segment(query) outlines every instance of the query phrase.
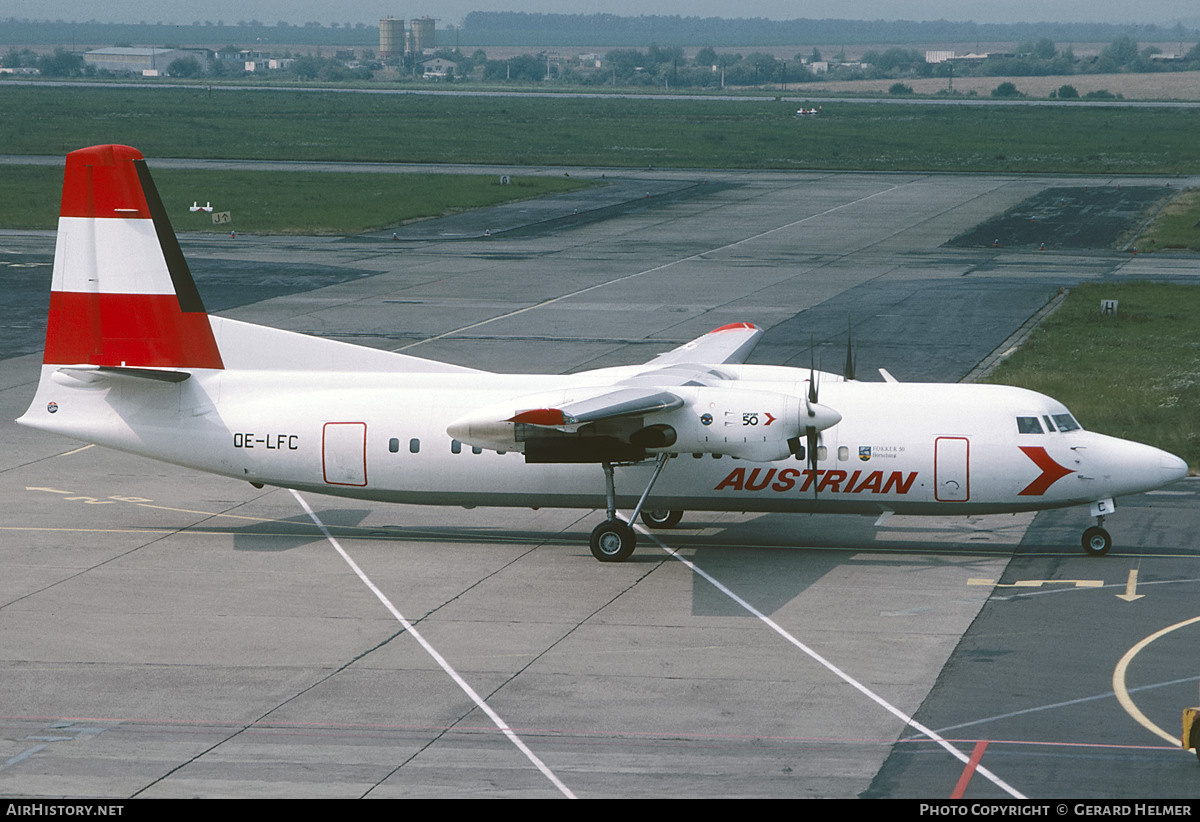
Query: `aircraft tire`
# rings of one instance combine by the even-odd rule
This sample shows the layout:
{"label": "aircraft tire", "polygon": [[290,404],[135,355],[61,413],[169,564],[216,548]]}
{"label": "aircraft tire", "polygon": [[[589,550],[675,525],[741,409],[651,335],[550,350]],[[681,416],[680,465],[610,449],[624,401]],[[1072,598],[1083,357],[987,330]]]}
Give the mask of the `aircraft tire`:
{"label": "aircraft tire", "polygon": [[621,562],[627,560],[633,553],[636,547],[636,535],[632,528],[619,518],[600,523],[592,532],[590,539],[591,552],[596,559],[602,562]]}
{"label": "aircraft tire", "polygon": [[648,527],[654,529],[669,529],[675,527],[682,519],[684,511],[676,509],[657,509],[653,510],[645,510],[641,512],[640,517],[643,523]]}
{"label": "aircraft tire", "polygon": [[1085,530],[1082,536],[1082,546],[1086,554],[1090,556],[1105,556],[1112,547],[1112,539],[1109,533],[1103,528],[1099,526],[1092,526]]}

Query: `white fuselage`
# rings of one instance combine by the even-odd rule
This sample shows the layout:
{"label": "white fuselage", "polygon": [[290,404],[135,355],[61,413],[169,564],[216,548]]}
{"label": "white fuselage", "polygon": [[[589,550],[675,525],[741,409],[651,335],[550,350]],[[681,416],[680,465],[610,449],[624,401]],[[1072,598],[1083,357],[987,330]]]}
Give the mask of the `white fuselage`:
{"label": "white fuselage", "polygon": [[[465,506],[604,507],[605,481],[597,464],[527,464],[520,450],[497,451],[454,440],[447,432],[447,422],[516,397],[612,383],[633,369],[608,369],[577,375],[539,375],[198,369],[183,383],[108,378],[92,384],[49,370],[23,423],[83,440],[251,482],[382,501]],[[962,514],[1033,510],[1082,504],[1157,487],[1180,476],[1181,461],[1158,449],[1077,429],[1061,431],[1049,420],[1068,413],[1060,403],[1034,392],[1003,386],[844,382],[834,375],[822,375],[820,401],[838,409],[843,421],[821,432],[815,476],[807,460],[793,457],[761,462],[701,452],[679,454],[670,461],[646,503],[647,507],[698,510]],[[786,367],[731,365],[730,401],[735,412],[708,433],[731,440],[758,433],[752,398],[760,391],[803,397],[809,372]],[[617,505],[633,506],[649,478],[652,465],[647,461],[617,469]],[[1020,433],[1017,418],[1045,420],[1040,432]]]}

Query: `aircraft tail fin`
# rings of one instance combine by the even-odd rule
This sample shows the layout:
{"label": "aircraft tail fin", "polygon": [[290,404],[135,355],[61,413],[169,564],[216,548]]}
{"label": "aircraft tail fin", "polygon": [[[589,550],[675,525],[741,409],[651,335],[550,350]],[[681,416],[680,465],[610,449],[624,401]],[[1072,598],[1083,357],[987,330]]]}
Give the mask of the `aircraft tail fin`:
{"label": "aircraft tail fin", "polygon": [[208,316],[141,153],[129,146],[105,145],[76,150],[67,156],[44,359],[46,365],[86,365],[125,368],[199,368],[220,369],[224,367]]}

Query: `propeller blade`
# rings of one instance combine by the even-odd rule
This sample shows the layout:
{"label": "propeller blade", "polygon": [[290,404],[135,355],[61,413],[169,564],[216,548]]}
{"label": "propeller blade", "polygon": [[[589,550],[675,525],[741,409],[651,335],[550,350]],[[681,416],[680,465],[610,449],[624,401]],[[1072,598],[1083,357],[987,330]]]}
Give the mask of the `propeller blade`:
{"label": "propeller blade", "polygon": [[806,431],[808,464],[812,481],[814,501],[818,500],[817,486],[818,488],[817,461],[817,452],[819,441],[819,433],[817,429],[809,426]]}
{"label": "propeller blade", "polygon": [[853,352],[852,326],[848,328],[847,346],[846,359],[843,372],[844,379],[848,381],[855,381],[855,373],[856,359]]}

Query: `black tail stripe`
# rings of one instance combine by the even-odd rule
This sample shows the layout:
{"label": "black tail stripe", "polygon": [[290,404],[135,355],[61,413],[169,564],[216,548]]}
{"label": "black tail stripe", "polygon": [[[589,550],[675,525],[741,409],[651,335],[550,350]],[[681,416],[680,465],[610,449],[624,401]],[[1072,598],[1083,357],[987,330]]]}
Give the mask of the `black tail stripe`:
{"label": "black tail stripe", "polygon": [[155,229],[182,312],[189,313],[193,312],[206,313],[200,296],[155,185],[152,179],[145,160],[133,160],[147,202]]}

